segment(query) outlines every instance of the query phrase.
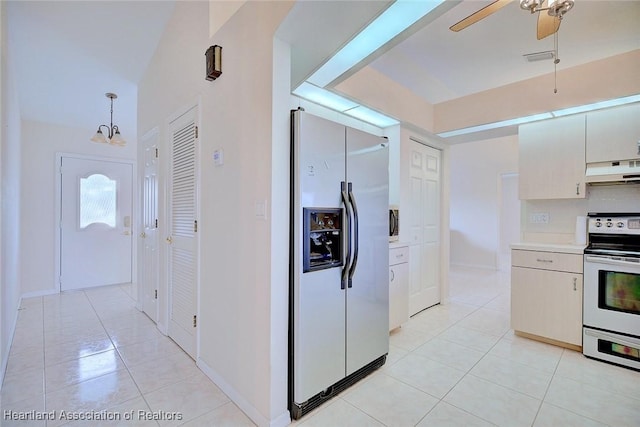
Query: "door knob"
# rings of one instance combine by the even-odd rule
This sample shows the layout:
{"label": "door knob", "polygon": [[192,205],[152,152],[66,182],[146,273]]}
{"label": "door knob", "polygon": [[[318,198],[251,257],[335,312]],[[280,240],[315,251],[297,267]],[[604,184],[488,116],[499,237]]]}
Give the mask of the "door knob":
{"label": "door knob", "polygon": [[143,232],[141,234],[140,232],[140,237],[142,238],[146,238],[146,234],[147,233]]}
{"label": "door knob", "polygon": [[166,240],[168,244],[172,244],[173,240],[171,236],[170,236],[166,238]]}

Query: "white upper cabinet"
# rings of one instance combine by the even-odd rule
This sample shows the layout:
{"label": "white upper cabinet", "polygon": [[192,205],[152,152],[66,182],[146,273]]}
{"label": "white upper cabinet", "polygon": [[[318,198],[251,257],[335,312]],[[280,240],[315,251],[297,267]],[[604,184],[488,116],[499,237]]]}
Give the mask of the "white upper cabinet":
{"label": "white upper cabinet", "polygon": [[519,196],[521,200],[538,199],[562,199],[585,198],[585,114],[580,114],[521,125],[519,129]]}
{"label": "white upper cabinet", "polygon": [[640,158],[640,104],[634,104],[587,113],[586,158],[587,163],[627,160]]}

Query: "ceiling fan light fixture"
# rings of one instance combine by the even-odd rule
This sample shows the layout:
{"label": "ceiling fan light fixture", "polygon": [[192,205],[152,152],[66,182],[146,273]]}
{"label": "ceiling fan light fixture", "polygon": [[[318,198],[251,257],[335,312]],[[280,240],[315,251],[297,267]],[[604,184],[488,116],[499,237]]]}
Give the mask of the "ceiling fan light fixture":
{"label": "ceiling fan light fixture", "polygon": [[574,4],[574,0],[549,0],[548,7],[548,14],[551,16],[556,16],[561,17],[567,12],[573,8]]}
{"label": "ceiling fan light fixture", "polygon": [[520,5],[521,9],[525,10],[529,10],[533,14],[540,6],[542,2],[541,0],[520,0]]}
{"label": "ceiling fan light fixture", "polygon": [[548,51],[538,52],[526,54],[523,55],[527,62],[534,62],[554,59],[556,56],[555,51],[551,50],[553,51]]}

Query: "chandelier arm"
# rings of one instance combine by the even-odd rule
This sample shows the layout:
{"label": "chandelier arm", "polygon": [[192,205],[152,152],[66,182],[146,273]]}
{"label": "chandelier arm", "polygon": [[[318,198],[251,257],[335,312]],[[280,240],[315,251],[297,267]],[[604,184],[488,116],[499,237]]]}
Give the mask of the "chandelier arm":
{"label": "chandelier arm", "polygon": [[105,127],[107,130],[108,138],[111,139],[113,135],[113,133],[112,128],[107,125],[103,124],[101,125],[99,125],[98,129],[102,129],[100,128]]}

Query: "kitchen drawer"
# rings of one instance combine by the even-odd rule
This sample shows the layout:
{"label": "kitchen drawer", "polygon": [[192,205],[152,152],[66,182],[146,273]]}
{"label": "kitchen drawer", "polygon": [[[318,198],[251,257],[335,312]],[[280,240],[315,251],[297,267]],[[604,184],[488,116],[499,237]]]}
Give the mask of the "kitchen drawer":
{"label": "kitchen drawer", "polygon": [[390,248],[389,253],[389,265],[394,265],[402,263],[407,263],[409,260],[409,248],[405,246],[405,247]]}
{"label": "kitchen drawer", "polygon": [[552,252],[517,250],[512,250],[512,266],[558,271],[577,273],[583,274],[583,256],[578,254],[572,254]]}

